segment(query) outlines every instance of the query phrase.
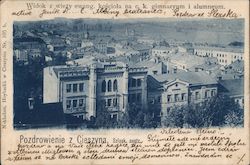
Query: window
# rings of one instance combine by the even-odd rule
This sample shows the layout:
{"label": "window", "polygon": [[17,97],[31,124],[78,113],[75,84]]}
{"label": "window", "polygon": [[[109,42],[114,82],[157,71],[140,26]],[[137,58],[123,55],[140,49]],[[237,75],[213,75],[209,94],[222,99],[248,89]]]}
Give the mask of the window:
{"label": "window", "polygon": [[136,79],[132,79],[132,87],[136,87]]}
{"label": "window", "polygon": [[142,98],[141,93],[137,93],[137,97],[136,95],[137,99],[136,97],[137,102],[139,102],[140,104],[141,100],[141,96]]}
{"label": "window", "polygon": [[117,84],[117,80],[114,80],[113,85],[113,91],[117,91],[117,87],[118,89]]}
{"label": "window", "polygon": [[110,107],[112,103],[111,104],[112,100],[113,99],[108,99],[107,106],[109,106]]}
{"label": "window", "polygon": [[71,108],[71,100],[67,100],[66,103],[66,105],[67,109]]}
{"label": "window", "polygon": [[179,101],[179,94],[175,94],[174,96],[174,100],[175,102]]}
{"label": "window", "polygon": [[79,86],[79,91],[82,92],[84,91],[84,83],[80,83]]}
{"label": "window", "polygon": [[214,88],[211,92],[211,96],[215,96],[216,90]]}
{"label": "window", "polygon": [[205,98],[208,98],[209,96],[209,90],[206,90],[205,93]]}
{"label": "window", "polygon": [[77,92],[77,84],[73,84],[73,92]]}
{"label": "window", "polygon": [[79,99],[79,107],[83,107],[83,99]]}
{"label": "window", "polygon": [[181,100],[184,101],[186,100],[186,95],[187,94],[183,93],[181,95]]}
{"label": "window", "polygon": [[168,95],[167,97],[167,101],[168,103],[171,102],[171,95]]}
{"label": "window", "polygon": [[111,92],[112,84],[111,85],[111,80],[109,80],[108,83],[108,92]]}
{"label": "window", "polygon": [[141,79],[137,79],[137,86],[140,87],[141,85]]}
{"label": "window", "polygon": [[73,108],[76,108],[77,106],[77,100],[73,100]]}
{"label": "window", "polygon": [[200,93],[199,92],[195,92],[195,98],[196,100],[200,99]]}
{"label": "window", "polygon": [[67,93],[70,93],[71,91],[71,84],[66,84],[66,89]]}
{"label": "window", "polygon": [[106,81],[104,79],[102,82],[102,92],[106,92]]}
{"label": "window", "polygon": [[118,102],[117,98],[114,98],[113,101],[113,106],[116,107],[117,106],[117,102]]}

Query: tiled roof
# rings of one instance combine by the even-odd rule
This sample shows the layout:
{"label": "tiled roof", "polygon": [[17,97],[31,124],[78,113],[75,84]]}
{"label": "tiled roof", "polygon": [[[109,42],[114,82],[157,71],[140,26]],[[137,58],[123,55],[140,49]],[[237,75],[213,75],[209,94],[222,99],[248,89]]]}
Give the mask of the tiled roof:
{"label": "tiled roof", "polygon": [[203,71],[195,72],[189,72],[181,71],[183,72],[171,73],[172,74],[153,75],[154,78],[160,82],[164,83],[165,82],[175,81],[173,80],[178,79],[186,82],[190,84],[191,85],[211,84],[217,84],[217,83],[216,79],[210,76],[210,75]]}
{"label": "tiled roof", "polygon": [[223,80],[219,81],[220,86],[223,88],[222,90],[231,96],[243,96],[244,94],[244,79],[242,78],[240,79],[235,79],[227,80]]}

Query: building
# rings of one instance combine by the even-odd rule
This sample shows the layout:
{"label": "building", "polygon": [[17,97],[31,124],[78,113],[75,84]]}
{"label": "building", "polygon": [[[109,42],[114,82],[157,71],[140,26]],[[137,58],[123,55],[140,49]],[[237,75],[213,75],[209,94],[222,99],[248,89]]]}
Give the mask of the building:
{"label": "building", "polygon": [[139,63],[131,64],[137,67],[146,67],[148,72],[148,75],[157,74],[166,74],[168,71],[168,67],[164,62],[159,59],[160,58],[154,57],[156,58],[151,58],[151,59],[138,62]]}
{"label": "building", "polygon": [[157,46],[153,48],[152,49],[152,56],[155,57],[153,56],[165,58],[171,53],[173,53],[173,51],[170,47],[162,46]]}
{"label": "building", "polygon": [[28,51],[26,50],[20,50],[16,49],[15,51],[14,49],[14,56],[16,61],[28,62]]}
{"label": "building", "polygon": [[186,72],[182,71],[182,72],[173,73],[169,74],[157,75],[152,75],[149,79],[148,77],[149,83],[148,96],[149,104],[153,104],[148,107],[156,106],[156,109],[161,109],[161,117],[167,116],[171,108],[191,104],[198,104],[216,95],[218,91],[218,84],[216,80],[203,71],[197,72]]}
{"label": "building", "polygon": [[237,60],[235,61],[231,64],[226,67],[225,66],[225,71],[232,71],[240,74],[244,74],[244,61],[240,60]]}
{"label": "building", "polygon": [[140,61],[142,61],[148,59],[150,54],[151,47],[147,45],[138,43],[139,44],[136,44],[131,46],[134,50],[139,52],[140,57]]}
{"label": "building", "polygon": [[171,62],[171,64],[179,69],[185,70],[188,71],[192,68],[196,66],[205,64],[207,60],[208,59],[204,58],[188,54],[189,53],[175,53],[177,54],[173,54],[168,60],[170,64]]}
{"label": "building", "polygon": [[244,78],[240,78],[240,79],[223,80],[219,81],[220,91],[218,91],[222,94],[229,96],[229,97],[234,99],[236,103],[238,103],[241,108],[244,108]]}
{"label": "building", "polygon": [[202,57],[215,57],[218,59],[218,63],[224,66],[232,64],[234,61],[238,60],[242,60],[244,59],[243,50],[238,48],[234,48],[226,47],[225,48],[221,47],[195,47],[194,50],[194,55],[196,55]]}
{"label": "building", "polygon": [[27,50],[34,49],[38,49],[42,51],[44,51],[46,48],[46,44],[41,38],[31,37],[22,37],[18,38],[14,38],[14,39],[13,43],[14,42],[13,46],[14,44],[14,49],[20,49]]}
{"label": "building", "polygon": [[63,108],[65,114],[70,114],[77,117],[89,120],[91,116],[96,117],[98,110],[104,108],[110,112],[111,112],[111,118],[117,119],[119,115],[119,112],[124,112],[131,105],[136,104],[145,109],[147,109],[147,72],[144,67],[136,68],[130,68],[123,63],[117,62],[116,63],[110,62],[104,62],[92,61],[87,65],[83,65],[53,66],[44,68],[44,83],[43,93],[44,97],[43,102],[45,103],[62,102]]}
{"label": "building", "polygon": [[113,40],[109,37],[99,37],[101,38],[97,38],[93,41],[94,45],[95,48],[97,52],[104,54],[107,54],[108,52],[108,44]]}

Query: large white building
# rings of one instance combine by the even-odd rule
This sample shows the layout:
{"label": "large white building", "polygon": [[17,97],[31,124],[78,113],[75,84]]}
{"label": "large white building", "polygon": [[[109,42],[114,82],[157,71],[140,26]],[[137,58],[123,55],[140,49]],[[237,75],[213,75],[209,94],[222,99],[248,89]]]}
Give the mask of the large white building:
{"label": "large white building", "polygon": [[202,57],[216,57],[218,59],[218,63],[224,66],[232,64],[234,61],[238,60],[242,60],[244,59],[243,50],[238,48],[231,48],[225,47],[227,48],[217,47],[195,47],[194,50],[194,55],[196,55]]}
{"label": "large white building", "polygon": [[144,67],[136,68],[130,68],[123,63],[115,62],[117,63],[92,61],[88,65],[52,66],[44,68],[44,79],[43,96],[44,94],[43,102],[46,103],[62,102],[64,113],[69,114],[89,120],[91,116],[96,117],[98,109],[105,109],[111,112],[111,118],[117,119],[119,115],[119,112],[124,112],[131,105],[135,103],[144,109],[148,108],[147,107],[147,72]]}

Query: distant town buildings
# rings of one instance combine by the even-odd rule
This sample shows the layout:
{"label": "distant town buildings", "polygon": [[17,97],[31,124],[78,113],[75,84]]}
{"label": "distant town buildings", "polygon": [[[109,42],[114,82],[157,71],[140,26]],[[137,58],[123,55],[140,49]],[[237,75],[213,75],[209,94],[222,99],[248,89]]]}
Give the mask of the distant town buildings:
{"label": "distant town buildings", "polygon": [[239,48],[233,48],[225,47],[227,48],[219,47],[195,47],[194,50],[194,55],[196,55],[202,57],[214,57],[218,59],[218,62],[219,64],[224,66],[232,64],[234,61],[238,60],[242,60],[244,59],[243,50]]}
{"label": "distant town buildings", "polygon": [[[240,107],[244,108],[244,96],[243,92],[244,82],[244,54],[242,48],[235,48],[227,46],[198,46],[194,43],[172,40],[170,44],[160,36],[161,39],[153,38],[139,32],[132,28],[124,27],[124,29],[113,32],[112,24],[106,23],[102,25],[97,23],[89,25],[78,20],[75,22],[79,22],[73,26],[69,23],[57,23],[54,25],[50,23],[42,25],[30,25],[34,31],[28,30],[21,32],[19,28],[15,27],[13,53],[15,65],[28,66],[34,60],[39,59],[43,62],[39,73],[35,73],[42,77],[43,85],[42,92],[38,94],[43,96],[42,100],[45,107],[50,106],[62,107],[64,114],[75,116],[81,119],[91,120],[91,117],[96,117],[98,111],[104,109],[108,110],[114,120],[118,120],[120,113],[124,112],[133,106],[145,110],[153,110],[155,116],[164,117],[168,115],[169,111],[175,107],[193,104],[199,104],[219,94],[227,95],[232,98],[238,103]],[[30,109],[36,109],[33,105],[36,101],[34,96],[26,98]],[[70,33],[67,29],[71,29]]]}

